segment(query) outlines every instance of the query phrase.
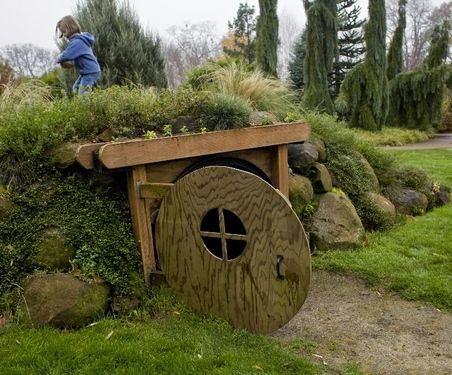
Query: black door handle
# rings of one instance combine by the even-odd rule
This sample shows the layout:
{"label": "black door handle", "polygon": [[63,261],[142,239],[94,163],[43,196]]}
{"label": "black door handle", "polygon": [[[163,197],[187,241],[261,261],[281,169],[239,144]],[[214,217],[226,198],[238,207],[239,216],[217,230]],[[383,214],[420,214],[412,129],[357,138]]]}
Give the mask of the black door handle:
{"label": "black door handle", "polygon": [[280,268],[281,264],[284,259],[285,258],[281,255],[277,255],[276,258],[276,268],[277,276],[279,280],[284,280],[285,278],[285,276],[280,273]]}

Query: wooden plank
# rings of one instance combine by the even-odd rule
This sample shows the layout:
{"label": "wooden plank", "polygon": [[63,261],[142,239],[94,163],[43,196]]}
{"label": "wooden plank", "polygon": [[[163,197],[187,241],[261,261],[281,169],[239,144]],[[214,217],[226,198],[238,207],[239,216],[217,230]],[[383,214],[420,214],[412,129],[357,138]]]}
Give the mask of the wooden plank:
{"label": "wooden plank", "polygon": [[139,194],[140,198],[149,199],[163,199],[163,198],[173,184],[171,183],[139,183]]}
{"label": "wooden plank", "polygon": [[159,162],[213,154],[244,150],[305,141],[309,136],[311,127],[306,123],[290,123],[265,126],[196,134],[184,135],[148,140],[135,140],[106,144],[99,149],[99,158],[105,167],[112,169]]}
{"label": "wooden plank", "polygon": [[128,193],[130,205],[134,234],[139,246],[139,248],[141,255],[144,278],[146,284],[149,285],[151,272],[156,271],[156,263],[154,251],[152,231],[146,207],[145,200],[141,199],[139,195],[139,184],[146,181],[146,168],[143,166],[137,166],[128,171]]}
{"label": "wooden plank", "polygon": [[273,166],[272,180],[273,184],[285,197],[289,198],[289,184],[288,171],[289,167],[288,162],[288,145],[278,145],[274,153]]}
{"label": "wooden plank", "polygon": [[107,143],[91,143],[87,144],[84,144],[80,146],[77,150],[76,155],[76,159],[79,164],[86,169],[94,169],[94,163],[93,156],[102,146],[106,144]]}

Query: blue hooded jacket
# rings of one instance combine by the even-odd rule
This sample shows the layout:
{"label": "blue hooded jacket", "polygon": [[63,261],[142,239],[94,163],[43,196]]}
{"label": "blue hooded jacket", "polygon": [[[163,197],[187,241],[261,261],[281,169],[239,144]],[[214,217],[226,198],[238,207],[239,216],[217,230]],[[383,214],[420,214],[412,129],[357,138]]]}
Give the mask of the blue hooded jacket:
{"label": "blue hooded jacket", "polygon": [[60,63],[73,60],[77,72],[82,75],[87,74],[100,72],[100,67],[96,58],[93,53],[92,48],[94,41],[94,36],[88,32],[83,32],[72,36],[69,38],[69,42],[67,47],[58,58],[56,62]]}

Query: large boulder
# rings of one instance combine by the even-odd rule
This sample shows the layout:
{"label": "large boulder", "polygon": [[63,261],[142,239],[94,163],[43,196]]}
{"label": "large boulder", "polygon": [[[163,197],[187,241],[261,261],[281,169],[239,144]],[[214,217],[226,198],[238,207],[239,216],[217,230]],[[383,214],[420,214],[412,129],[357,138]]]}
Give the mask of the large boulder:
{"label": "large boulder", "polygon": [[370,191],[376,193],[380,192],[380,185],[377,177],[372,167],[365,157],[360,153],[356,151],[356,154],[358,157],[362,165],[370,183],[369,190]]}
{"label": "large boulder", "polygon": [[47,270],[55,271],[58,270],[67,270],[70,266],[70,261],[75,257],[75,250],[71,247],[67,245],[66,240],[62,232],[57,228],[48,228],[41,236],[36,245],[36,251],[34,255],[34,260],[38,265]]}
{"label": "large boulder", "polygon": [[277,117],[273,114],[269,112],[261,111],[255,111],[251,113],[250,118],[250,123],[255,126],[268,125],[273,124],[278,122]]}
{"label": "large boulder", "polygon": [[[449,203],[450,201],[450,189],[444,186],[439,186],[438,188],[434,190],[434,205],[437,206],[442,206]],[[1,213],[0,216],[1,218]]]}
{"label": "large boulder", "polygon": [[303,176],[295,174],[291,174],[289,177],[289,199],[296,214],[300,216],[306,204],[312,200],[314,196],[314,191],[311,183],[309,179]]}
{"label": "large boulder", "polygon": [[76,159],[77,151],[80,146],[80,143],[63,143],[53,148],[48,152],[53,161],[53,163],[57,168],[61,169],[65,169],[71,166],[76,163]]}
{"label": "large boulder", "polygon": [[288,159],[289,165],[294,172],[298,173],[305,174],[310,171],[311,166],[318,160],[319,155],[317,150],[315,146],[310,143],[306,142],[301,144],[290,144],[288,147]]}
{"label": "large boulder", "polygon": [[110,295],[110,287],[105,281],[85,281],[80,279],[73,275],[67,274],[51,274],[49,275],[34,275],[25,280],[24,286],[23,297],[24,301],[20,309],[22,320],[34,326],[40,326],[48,324],[52,326],[61,328],[70,327],[76,328],[84,326],[93,322],[106,311]]}
{"label": "large boulder", "polygon": [[308,142],[314,145],[318,153],[318,161],[322,163],[326,161],[327,159],[327,153],[325,144],[322,140],[318,139],[310,139]]}
{"label": "large boulder", "polygon": [[406,215],[415,216],[422,215],[426,212],[429,203],[426,195],[412,189],[400,187],[391,187],[386,190],[386,193],[395,206],[398,213]]}
{"label": "large boulder", "polygon": [[396,218],[396,211],[395,207],[393,203],[383,196],[379,194],[371,192],[364,193],[364,203],[366,207],[362,207],[365,211],[361,217],[363,223],[367,230],[374,230],[388,228],[394,225]]}
{"label": "large boulder", "polygon": [[112,129],[110,128],[105,128],[102,132],[95,137],[95,141],[98,142],[110,142],[113,140],[114,134]]}
{"label": "large boulder", "polygon": [[329,192],[319,196],[318,209],[309,220],[306,221],[306,229],[310,235],[311,244],[316,248],[325,250],[342,249],[346,249],[356,247],[362,245],[365,239],[365,231],[360,219],[352,203],[344,193],[340,192]]}
{"label": "large boulder", "polygon": [[311,179],[313,188],[315,193],[319,194],[331,191],[333,187],[332,179],[330,174],[328,170],[325,165],[317,162],[313,164],[309,173],[309,178]]}

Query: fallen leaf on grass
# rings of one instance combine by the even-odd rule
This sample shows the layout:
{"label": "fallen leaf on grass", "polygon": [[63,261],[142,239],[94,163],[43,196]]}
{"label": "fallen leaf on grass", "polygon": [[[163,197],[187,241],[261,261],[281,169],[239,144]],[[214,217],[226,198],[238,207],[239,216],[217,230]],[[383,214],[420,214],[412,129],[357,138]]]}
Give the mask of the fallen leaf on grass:
{"label": "fallen leaf on grass", "polygon": [[257,365],[254,365],[253,368],[254,369],[262,371],[264,371],[263,368]]}
{"label": "fallen leaf on grass", "polygon": [[112,331],[106,336],[105,340],[109,340],[112,336],[114,332],[115,331]]}

